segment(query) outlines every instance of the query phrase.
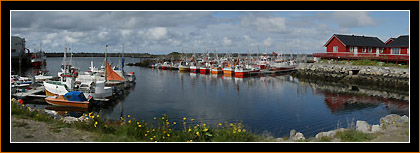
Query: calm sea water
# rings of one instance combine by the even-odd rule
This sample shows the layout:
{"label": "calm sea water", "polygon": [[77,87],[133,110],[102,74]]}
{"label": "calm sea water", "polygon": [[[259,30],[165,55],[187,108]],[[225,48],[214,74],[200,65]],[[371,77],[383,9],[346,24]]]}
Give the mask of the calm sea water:
{"label": "calm sea water", "polygon": [[[137,78],[135,86],[124,92],[124,96],[118,100],[110,103],[106,106],[92,109],[98,112],[104,117],[117,120],[122,116],[129,115],[138,119],[153,122],[153,117],[159,117],[163,114],[167,114],[171,121],[177,122],[176,128],[182,128],[182,118],[195,119],[193,125],[204,122],[209,125],[214,125],[225,122],[242,122],[253,132],[260,134],[264,133],[277,137],[282,137],[288,135],[290,130],[294,129],[303,133],[306,137],[315,135],[319,132],[336,129],[337,126],[346,128],[349,123],[364,120],[371,124],[379,124],[379,119],[391,113],[408,116],[409,110],[408,101],[403,101],[370,96],[360,93],[348,93],[335,91],[335,87],[331,87],[309,83],[301,82],[289,75],[272,75],[244,78],[225,77],[221,75],[206,75],[183,73],[176,71],[162,70],[130,66],[125,66],[125,72],[134,72]],[[99,68],[104,58],[88,57],[74,57],[72,63],[83,71],[87,71],[91,61]],[[72,115],[77,117],[88,110],[60,108],[38,104],[33,107],[53,109],[61,114],[65,111]],[[62,58],[47,58],[47,67],[50,74],[55,76],[60,69]],[[126,63],[137,62],[141,59],[136,58],[126,58]],[[109,58],[115,66],[118,62],[118,58]]]}

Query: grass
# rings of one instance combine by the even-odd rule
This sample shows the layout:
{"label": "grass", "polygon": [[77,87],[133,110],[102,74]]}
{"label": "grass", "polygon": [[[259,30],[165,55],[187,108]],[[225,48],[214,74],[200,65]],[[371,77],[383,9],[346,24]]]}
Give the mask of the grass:
{"label": "grass", "polygon": [[[262,138],[254,134],[247,132],[247,130],[242,123],[230,123],[226,122],[211,126],[205,123],[193,124],[193,119],[188,119],[184,117],[182,123],[171,122],[168,116],[164,114],[160,117],[155,117],[153,123],[148,123],[144,121],[140,121],[135,118],[128,116],[123,117],[118,121],[110,121],[102,118],[96,114],[90,113],[85,116],[91,118],[85,123],[78,122],[76,125],[83,129],[85,129],[94,132],[101,133],[97,141],[130,141],[153,142],[243,142],[256,141]],[[174,130],[175,124],[181,124],[183,128],[182,129]]]}
{"label": "grass", "polygon": [[357,131],[354,129],[350,129],[342,132],[337,132],[336,137],[340,138],[342,142],[365,142],[373,139],[376,137],[372,134],[368,134]]}
{"label": "grass", "polygon": [[[363,60],[349,60],[351,61],[344,60],[340,60],[335,63],[337,64],[344,65],[348,65],[365,66],[377,66],[390,67],[407,68],[408,68],[408,65],[402,65],[391,63],[393,62],[386,63],[373,60],[365,59],[361,59]],[[321,63],[328,63],[328,61],[327,59],[323,59],[322,61],[321,59]]]}
{"label": "grass", "polygon": [[[192,119],[183,118],[181,123],[173,122],[165,113],[160,117],[155,117],[152,123],[148,123],[143,120],[139,120],[129,115],[122,117],[118,121],[114,121],[103,118],[98,114],[91,113],[82,115],[88,120],[84,121],[80,121],[70,124],[55,119],[51,116],[39,110],[32,109],[17,102],[12,100],[11,107],[12,114],[19,118],[25,118],[45,122],[52,125],[53,132],[57,133],[61,132],[61,128],[75,128],[96,133],[97,137],[94,141],[105,142],[266,142],[275,141],[275,138],[268,138],[265,136],[252,133],[246,126],[241,123],[233,123],[225,122],[214,125],[209,125],[203,122],[198,124]],[[376,137],[371,134],[365,134],[352,129],[350,129],[343,132],[338,132],[335,136],[343,141],[357,142],[362,141],[368,141]],[[19,122],[12,122],[15,126],[26,127],[27,124]],[[325,137],[317,141],[328,142],[333,141],[333,139]],[[174,129],[177,124],[183,128],[175,130]],[[29,135],[24,138],[31,138],[31,136]],[[313,141],[310,139],[306,139],[305,141]],[[286,136],[283,140],[287,140]]]}
{"label": "grass", "polygon": [[[160,117],[155,117],[152,123],[145,122],[144,120],[139,120],[128,115],[118,121],[114,121],[103,118],[98,114],[91,113],[82,115],[88,120],[84,121],[80,121],[70,124],[55,119],[51,116],[43,112],[38,109],[36,110],[19,103],[15,100],[12,100],[11,107],[12,115],[21,118],[31,119],[52,124],[52,130],[55,134],[61,132],[61,128],[74,128],[95,133],[99,136],[94,141],[107,142],[188,142],[238,142],[267,141],[261,136],[249,132],[249,130],[241,123],[232,123],[226,122],[215,125],[209,125],[203,122],[198,124],[192,119],[188,119],[184,117],[181,123],[173,122],[168,116],[164,114]],[[23,127],[28,125],[24,123],[13,122],[15,125]],[[173,130],[176,125],[184,127],[181,129]]]}

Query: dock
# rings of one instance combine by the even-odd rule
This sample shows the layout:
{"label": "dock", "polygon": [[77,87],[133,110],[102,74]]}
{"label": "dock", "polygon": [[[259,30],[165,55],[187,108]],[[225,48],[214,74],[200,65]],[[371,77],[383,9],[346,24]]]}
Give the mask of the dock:
{"label": "dock", "polygon": [[24,92],[22,92],[20,91],[14,94],[11,95],[13,96],[22,98],[29,97],[44,98],[48,97],[45,95],[39,95],[38,93],[44,92],[44,87],[42,86],[43,87],[38,87],[34,89],[27,90]]}

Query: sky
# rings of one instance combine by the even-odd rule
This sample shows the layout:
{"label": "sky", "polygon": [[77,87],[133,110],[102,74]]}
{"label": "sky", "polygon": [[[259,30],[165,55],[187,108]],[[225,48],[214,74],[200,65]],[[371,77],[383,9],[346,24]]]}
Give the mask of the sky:
{"label": "sky", "polygon": [[273,52],[282,53],[304,53],[325,52],[324,45],[333,34],[363,35],[377,37],[384,42],[390,38],[409,34],[409,11],[403,11],[11,11],[11,35],[26,38],[26,47],[33,51],[37,51],[41,45],[43,52],[63,52],[65,46],[70,47],[72,52],[88,52],[101,53],[105,52],[106,44],[108,44],[108,52],[119,53],[124,48],[124,53],[140,53],[163,54],[174,52],[194,53],[213,52],[223,53],[227,52],[236,53],[269,53]]}

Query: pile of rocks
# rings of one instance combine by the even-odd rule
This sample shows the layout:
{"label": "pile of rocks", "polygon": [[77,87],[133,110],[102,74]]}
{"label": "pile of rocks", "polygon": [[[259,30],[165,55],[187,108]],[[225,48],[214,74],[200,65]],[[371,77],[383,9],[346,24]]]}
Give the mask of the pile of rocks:
{"label": "pile of rocks", "polygon": [[[409,120],[409,119],[406,115],[402,116],[401,116],[394,114],[390,114],[380,119],[380,125],[371,125],[369,124],[365,121],[357,120],[356,122],[356,126],[355,130],[364,133],[371,133],[369,134],[382,132],[383,133],[401,126],[408,126]],[[319,140],[324,137],[329,138],[331,138],[336,141],[340,141],[334,137],[339,132],[343,132],[350,129],[340,128],[338,129],[337,129],[325,132],[320,132],[315,136],[315,140]],[[303,141],[306,139],[303,134],[293,129],[293,130],[290,131],[290,135],[288,141]],[[308,138],[309,140],[314,139],[312,138]]]}

